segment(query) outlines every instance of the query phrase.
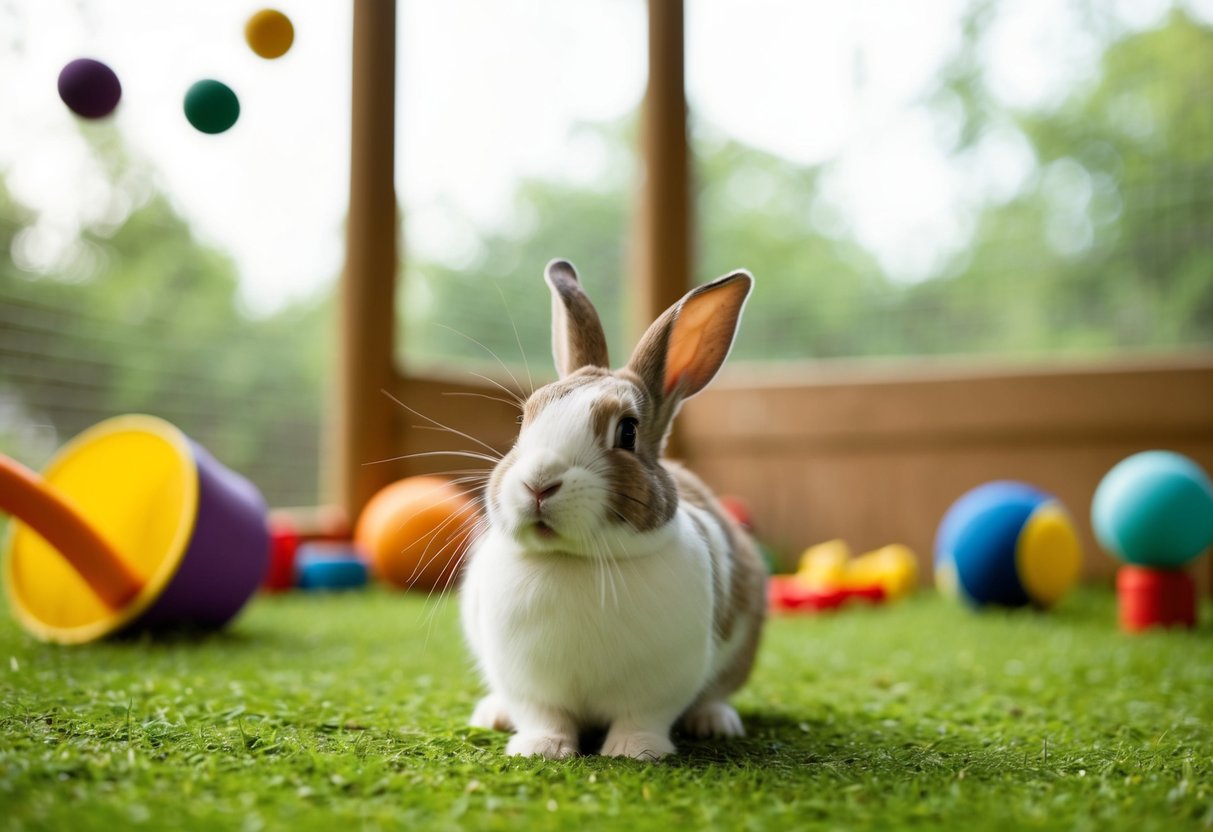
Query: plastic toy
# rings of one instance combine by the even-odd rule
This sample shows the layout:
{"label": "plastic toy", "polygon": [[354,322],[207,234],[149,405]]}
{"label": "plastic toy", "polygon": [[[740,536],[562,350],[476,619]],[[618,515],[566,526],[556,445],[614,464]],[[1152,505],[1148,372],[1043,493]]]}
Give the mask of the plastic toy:
{"label": "plastic toy", "polygon": [[853,558],[847,544],[841,540],[832,540],[809,548],[803,553],[796,577],[803,586],[823,591],[844,590],[874,596],[873,588],[878,588],[882,599],[895,600],[910,594],[917,586],[917,560],[912,550],[902,544],[892,544]]}
{"label": "plastic toy", "polygon": [[446,480],[429,475],[404,479],[385,487],[368,502],[355,526],[354,541],[368,557],[372,572],[378,578],[398,588],[442,589],[455,579],[457,567],[468,544],[477,513],[474,501]]}
{"label": "plastic toy", "polygon": [[296,579],[295,565],[299,546],[302,541],[300,535],[293,522],[286,518],[271,515],[269,528],[270,542],[269,564],[261,588],[271,592],[288,590],[294,587]]}
{"label": "plastic toy", "polygon": [[1092,504],[1092,522],[1097,539],[1105,549],[1126,563],[1157,568],[1181,568],[1213,543],[1213,486],[1208,475],[1192,460],[1182,455],[1166,451],[1148,451],[1127,457],[1111,469],[1098,486]]}
{"label": "plastic toy", "polygon": [[873,603],[883,603],[886,599],[883,588],[876,586],[849,588],[814,589],[799,581],[795,575],[773,575],[768,580],[768,601],[772,610],[787,612],[816,612],[835,609],[852,600],[858,600]]}
{"label": "plastic toy", "polygon": [[1169,451],[1148,451],[1129,456],[1112,468],[1099,484],[1092,501],[1091,516],[1097,539],[1105,550],[1128,565],[1120,570],[1117,582],[1122,630],[1133,632],[1156,626],[1196,626],[1195,582],[1180,570],[1213,543],[1213,486],[1208,475],[1191,459]]}
{"label": "plastic toy", "polygon": [[253,485],[215,460],[207,451],[169,423],[151,416],[133,415],[113,418],[88,429],[60,450],[41,477],[11,459],[0,455],[0,509],[15,515],[4,548],[4,582],[13,614],[25,629],[45,641],[83,643],[116,633],[180,626],[220,627],[234,617],[260,584],[267,565],[269,543],[264,499]]}
{"label": "plastic toy", "polygon": [[1068,514],[1053,496],[1028,484],[1008,481],[996,481],[976,487],[959,498],[944,515],[938,530],[935,543],[936,584],[945,594],[960,595],[976,607],[990,604],[1011,607],[1030,605],[1045,609],[1060,600],[1078,578],[1082,558],[1080,541]]}
{"label": "plastic toy", "polygon": [[205,79],[194,83],[187,92],[184,101],[184,112],[191,125],[201,132],[209,134],[223,133],[234,125],[238,119],[240,112],[239,100],[231,88],[219,81],[211,79]]}
{"label": "plastic toy", "polygon": [[843,584],[846,565],[851,557],[850,546],[839,538],[810,546],[802,553],[796,577],[801,584],[809,587],[821,589],[838,587]]}
{"label": "plastic toy", "polygon": [[245,26],[245,38],[251,49],[259,56],[266,59],[276,59],[285,54],[293,45],[294,31],[291,21],[285,14],[273,9],[263,9],[250,17]]}
{"label": "plastic toy", "polygon": [[1117,588],[1120,626],[1124,632],[1138,632],[1153,627],[1194,627],[1197,619],[1196,588],[1192,577],[1184,570],[1166,570],[1126,565],[1117,572]]}
{"label": "plastic toy", "polygon": [[94,59],[82,58],[69,62],[61,71],[58,78],[58,91],[62,100],[76,115],[90,119],[100,119],[111,114],[120,102],[122,90],[118,77],[108,65]]}
{"label": "plastic toy", "polygon": [[351,547],[352,533],[343,511],[334,507],[316,510],[309,509],[300,516],[285,510],[271,512],[269,520],[270,528],[270,564],[261,587],[263,591],[274,592],[292,589],[297,586],[296,562],[300,546],[309,543],[342,543],[347,550]]}
{"label": "plastic toy", "polygon": [[368,567],[358,551],[350,543],[308,542],[300,545],[296,561],[296,585],[302,590],[338,590],[364,587],[368,582]]}
{"label": "plastic toy", "polygon": [[772,607],[781,610],[798,610],[815,611],[836,608],[851,600],[879,603],[904,597],[913,591],[917,584],[917,560],[913,552],[906,546],[895,544],[852,558],[848,544],[841,540],[832,540],[808,548],[803,554],[798,572],[790,577],[774,576],[768,586],[768,596]]}

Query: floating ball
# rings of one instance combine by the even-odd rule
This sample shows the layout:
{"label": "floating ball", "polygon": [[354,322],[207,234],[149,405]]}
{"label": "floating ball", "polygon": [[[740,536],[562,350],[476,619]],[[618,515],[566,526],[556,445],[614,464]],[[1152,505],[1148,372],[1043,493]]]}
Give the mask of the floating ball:
{"label": "floating ball", "polygon": [[245,26],[245,37],[251,49],[262,58],[275,59],[285,54],[293,44],[294,30],[291,21],[285,14],[273,9],[263,9],[250,17]]}
{"label": "floating ball", "polygon": [[206,79],[194,83],[187,92],[184,101],[184,112],[190,124],[203,133],[216,134],[224,132],[232,127],[238,119],[240,111],[239,101],[233,90],[225,84],[216,80]]}
{"label": "floating ball", "polygon": [[959,595],[978,607],[985,605],[1048,607],[1060,599],[1078,578],[1081,565],[1081,547],[1074,526],[1061,504],[1051,495],[1032,486],[1018,482],[998,481],[979,486],[960,497],[945,514],[938,529],[935,545],[936,583],[944,593]]}
{"label": "floating ball", "polygon": [[61,71],[58,78],[58,91],[61,98],[71,111],[84,118],[97,119],[110,115],[119,103],[122,91],[119,79],[110,67],[99,61],[87,58],[70,61]]}
{"label": "floating ball", "polygon": [[477,517],[476,503],[454,485],[441,478],[422,476],[404,479],[384,488],[370,500],[359,518],[354,535],[355,542],[368,557],[372,571],[380,579],[399,588],[444,588],[454,579]]}
{"label": "floating ball", "polygon": [[1097,539],[1108,552],[1130,564],[1167,569],[1181,568],[1213,543],[1213,486],[1207,473],[1191,459],[1177,453],[1157,450],[1138,453],[1123,460],[1111,469],[1098,486],[1092,504],[1092,522]]}

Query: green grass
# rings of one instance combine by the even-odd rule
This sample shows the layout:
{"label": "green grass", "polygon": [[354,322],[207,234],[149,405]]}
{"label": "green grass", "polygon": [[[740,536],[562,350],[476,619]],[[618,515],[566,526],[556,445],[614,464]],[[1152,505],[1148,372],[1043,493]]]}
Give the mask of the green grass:
{"label": "green grass", "polygon": [[460,642],[455,606],[379,592],[323,597],[300,595],[258,598],[229,631],[203,639],[139,640],[63,649],[34,642],[6,618],[0,625],[0,829],[486,829],[653,828],[788,829],[1005,828],[1170,830],[1213,827],[1213,630],[1128,637],[1116,632],[1112,596],[1087,589],[1047,616],[1027,612],[975,615],[930,595],[888,608],[772,622],[755,677],[736,701],[751,731],[748,739],[719,745],[680,740],[682,754],[658,765],[590,757],[559,763],[504,758],[504,736],[463,727],[478,691]]}

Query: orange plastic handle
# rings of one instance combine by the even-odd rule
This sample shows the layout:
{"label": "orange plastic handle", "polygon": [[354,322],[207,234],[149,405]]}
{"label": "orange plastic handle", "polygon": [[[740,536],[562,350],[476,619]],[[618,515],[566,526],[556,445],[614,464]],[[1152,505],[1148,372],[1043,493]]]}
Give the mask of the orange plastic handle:
{"label": "orange plastic handle", "polygon": [[0,510],[17,517],[40,535],[61,554],[104,603],[116,610],[125,607],[142,589],[143,583],[126,562],[76,511],[73,507],[36,473],[10,457],[0,454]]}

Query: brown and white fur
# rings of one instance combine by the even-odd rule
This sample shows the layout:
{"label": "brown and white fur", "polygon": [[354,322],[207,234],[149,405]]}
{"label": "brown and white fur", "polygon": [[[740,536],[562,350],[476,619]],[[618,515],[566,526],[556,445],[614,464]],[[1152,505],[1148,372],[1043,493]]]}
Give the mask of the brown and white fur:
{"label": "brown and white fur", "polygon": [[610,372],[605,337],[597,314],[568,262],[552,261],[545,273],[553,297],[553,347],[560,379],[539,389],[525,402],[518,441],[492,472],[486,496],[487,529],[475,545],[465,574],[461,597],[463,629],[490,691],[474,710],[471,725],[516,731],[507,744],[507,754],[564,758],[577,754],[579,731],[606,728],[601,754],[655,760],[675,750],[669,732],[679,717],[693,736],[740,736],[745,732],[738,714],[726,701],[748,678],[757,647],[765,611],[765,570],[751,540],[719,507],[708,488],[686,469],[659,458],[680,403],[707,386],[727,356],[753,278],[739,271],[691,291],[650,326],[625,368]]}

